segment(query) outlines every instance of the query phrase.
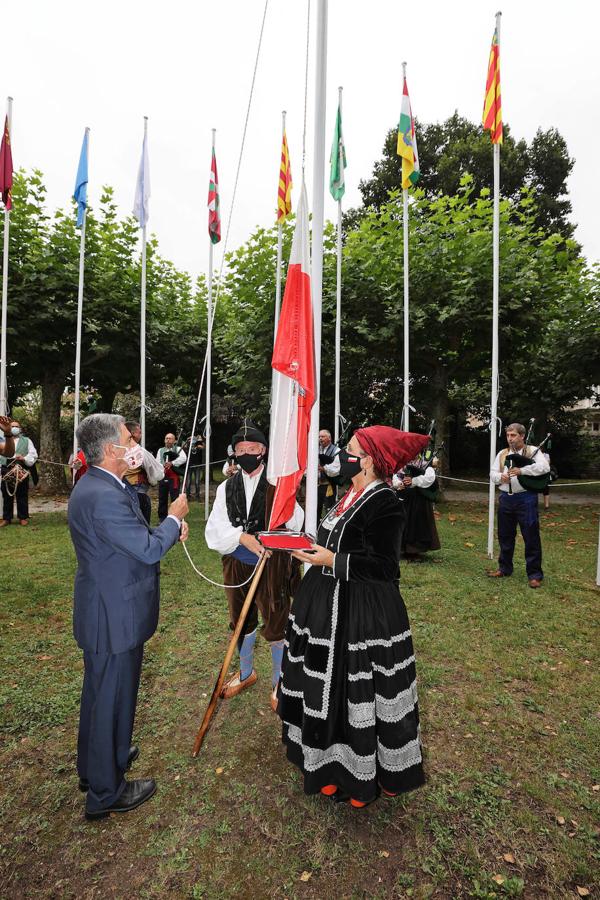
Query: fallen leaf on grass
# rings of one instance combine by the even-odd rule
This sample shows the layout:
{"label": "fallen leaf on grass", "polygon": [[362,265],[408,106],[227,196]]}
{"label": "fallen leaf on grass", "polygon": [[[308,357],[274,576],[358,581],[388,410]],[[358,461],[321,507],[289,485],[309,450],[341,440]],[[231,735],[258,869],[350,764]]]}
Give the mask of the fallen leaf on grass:
{"label": "fallen leaf on grass", "polygon": [[502,885],[505,881],[506,880],[504,876],[499,874],[493,876],[492,880],[499,885]]}
{"label": "fallen leaf on grass", "polygon": [[558,825],[563,826],[564,826],[566,821],[564,817],[562,816],[556,816],[556,821]]}
{"label": "fallen leaf on grass", "polygon": [[592,786],[592,791],[597,792],[599,792],[600,790],[600,784],[597,784]]}
{"label": "fallen leaf on grass", "polygon": [[218,767],[215,769],[215,773],[218,775],[219,775],[223,774],[224,770],[224,768],[222,767]]}
{"label": "fallen leaf on grass", "polygon": [[560,772],[561,777],[567,779],[569,778],[569,773],[567,772]]}
{"label": "fallen leaf on grass", "polygon": [[378,851],[378,856],[384,858],[389,858],[390,854],[389,851],[385,850],[382,850]]}
{"label": "fallen leaf on grass", "polygon": [[312,873],[307,871],[303,871],[299,879],[303,882],[308,882],[312,876]]}
{"label": "fallen leaf on grass", "polygon": [[580,897],[585,897],[590,896],[590,891],[586,887],[578,886],[576,888],[577,892]]}
{"label": "fallen leaf on grass", "polygon": [[516,861],[514,855],[511,853],[506,853],[504,854],[503,855],[503,859],[507,862],[513,864],[515,864]]}
{"label": "fallen leaf on grass", "polygon": [[52,659],[53,658],[49,655],[38,655],[36,658],[39,660],[43,661],[47,661]]}
{"label": "fallen leaf on grass", "polygon": [[465,547],[473,548],[475,545],[474,543],[470,542],[465,542]]}

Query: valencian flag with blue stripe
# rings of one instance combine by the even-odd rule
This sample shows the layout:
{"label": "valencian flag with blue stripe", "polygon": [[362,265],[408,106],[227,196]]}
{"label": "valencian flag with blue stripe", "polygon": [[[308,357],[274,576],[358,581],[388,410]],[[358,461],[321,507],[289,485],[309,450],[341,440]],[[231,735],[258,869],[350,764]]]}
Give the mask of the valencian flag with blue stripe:
{"label": "valencian flag with blue stripe", "polygon": [[497,27],[493,36],[490,52],[485,92],[482,121],[484,130],[489,130],[492,143],[502,144],[503,140],[502,108],[501,101],[500,76],[500,50]]}

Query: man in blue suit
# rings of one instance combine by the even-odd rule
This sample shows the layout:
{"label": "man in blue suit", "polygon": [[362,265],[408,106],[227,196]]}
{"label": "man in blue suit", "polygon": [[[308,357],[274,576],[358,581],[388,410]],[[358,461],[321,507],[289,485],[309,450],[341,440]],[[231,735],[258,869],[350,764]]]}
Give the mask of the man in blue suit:
{"label": "man in blue suit", "polygon": [[128,812],[152,796],[157,788],[153,779],[126,780],[123,775],[140,752],[131,742],[144,645],[157,628],[159,612],[159,561],[175,543],[187,539],[188,527],[183,520],[189,509],[185,493],[172,503],[167,517],[157,529],[150,528],[141,512],[135,491],[121,477],[134,466],[139,449],[120,416],[96,413],[82,420],[76,436],[90,469],[74,488],[68,506],[69,526],[78,561],[74,594],[74,636],[84,655],[84,677],[81,701],[77,764],[80,789],[87,792],[85,818],[98,819],[115,812]]}

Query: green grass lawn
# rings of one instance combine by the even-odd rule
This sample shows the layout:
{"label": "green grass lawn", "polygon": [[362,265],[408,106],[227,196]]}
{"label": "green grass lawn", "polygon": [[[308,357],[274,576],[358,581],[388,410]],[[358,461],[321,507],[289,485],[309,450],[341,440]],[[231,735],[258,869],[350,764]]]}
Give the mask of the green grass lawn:
{"label": "green grass lawn", "polygon": [[[2,590],[0,602],[1,666],[1,749],[0,897],[350,898],[578,897],[577,887],[599,892],[600,712],[598,698],[598,591],[594,585],[598,524],[597,511],[585,506],[557,507],[541,520],[546,582],[540,591],[529,590],[519,541],[515,576],[499,581],[485,579],[486,514],[484,502],[439,505],[443,550],[421,564],[401,565],[402,588],[415,636],[428,785],[396,801],[380,801],[362,812],[303,795],[299,774],[285,761],[278,724],[269,707],[270,655],[264,641],[258,644],[259,683],[252,690],[220,706],[198,760],[190,758],[193,741],[229,638],[224,595],[195,576],[178,546],[163,563],[161,624],[146,650],[135,735],[142,753],[131,774],[157,777],[160,790],[150,802],[133,813],[87,824],[74,768],[78,705],[82,672],[81,655],[70,634],[74,559],[64,514],[37,515],[28,529],[13,527],[0,531]],[[192,506],[190,549],[195,562],[220,581],[219,557],[204,549],[200,503]]]}

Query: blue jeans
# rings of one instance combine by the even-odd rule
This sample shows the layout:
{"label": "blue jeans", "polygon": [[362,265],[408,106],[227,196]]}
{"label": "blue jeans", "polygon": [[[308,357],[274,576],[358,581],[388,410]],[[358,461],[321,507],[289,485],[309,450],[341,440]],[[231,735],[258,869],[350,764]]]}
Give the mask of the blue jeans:
{"label": "blue jeans", "polygon": [[543,580],[542,561],[542,552],[539,528],[538,501],[537,493],[529,491],[510,494],[501,490],[499,499],[498,518],[498,537],[500,545],[499,568],[505,575],[511,575],[513,571],[513,559],[517,527],[519,526],[525,545],[526,568],[528,579]]}

